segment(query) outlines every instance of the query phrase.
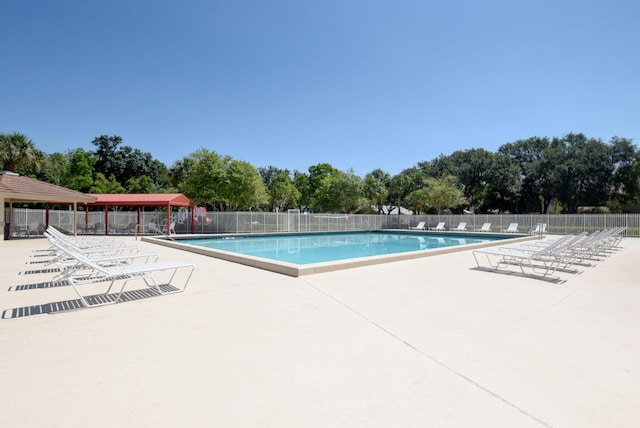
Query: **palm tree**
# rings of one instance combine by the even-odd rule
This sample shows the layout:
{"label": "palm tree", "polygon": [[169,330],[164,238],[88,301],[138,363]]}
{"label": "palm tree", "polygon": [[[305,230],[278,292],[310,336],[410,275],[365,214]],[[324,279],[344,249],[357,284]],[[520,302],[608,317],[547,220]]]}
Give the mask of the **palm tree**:
{"label": "palm tree", "polygon": [[11,134],[0,134],[0,161],[3,165],[3,169],[8,171],[15,172],[18,167],[40,172],[44,161],[44,153],[38,150],[33,142],[23,134],[15,132]]}

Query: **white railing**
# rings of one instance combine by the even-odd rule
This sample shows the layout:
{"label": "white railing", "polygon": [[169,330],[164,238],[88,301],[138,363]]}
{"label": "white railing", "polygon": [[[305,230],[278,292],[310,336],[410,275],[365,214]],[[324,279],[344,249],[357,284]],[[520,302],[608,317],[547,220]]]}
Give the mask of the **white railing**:
{"label": "white railing", "polygon": [[411,223],[408,227],[413,226],[421,221],[426,221],[426,226],[432,226],[441,221],[445,221],[447,229],[455,227],[461,222],[466,222],[468,230],[472,231],[479,228],[485,223],[491,223],[491,230],[498,232],[507,228],[512,223],[518,223],[519,230],[526,233],[540,223],[547,223],[547,233],[563,235],[579,233],[584,231],[589,232],[614,227],[626,227],[626,236],[640,237],[640,213],[630,214],[564,214],[560,215],[552,214],[547,215],[529,214],[516,215],[512,214],[466,215],[448,215],[408,216],[402,220],[406,225],[407,219]]}
{"label": "white railing", "polygon": [[[573,234],[585,231],[589,232],[612,227],[626,227],[626,236],[640,237],[640,214],[578,214],[574,215],[502,214],[478,215],[469,214],[461,215],[358,215],[301,213],[296,210],[284,212],[208,212],[206,219],[200,219],[192,226],[195,234],[316,232],[374,230],[383,229],[408,229],[424,221],[428,228],[444,221],[447,229],[455,228],[460,222],[466,222],[468,232],[478,229],[485,223],[491,223],[492,231],[499,232],[513,223],[518,223],[520,231],[526,233],[538,223],[546,223],[548,234]],[[167,223],[167,211],[110,211],[106,219],[104,211],[90,211],[86,217],[84,211],[77,211],[77,232],[83,234],[132,234],[149,232],[148,226],[151,222],[163,227]],[[34,222],[47,224],[45,209],[13,208],[12,214],[5,208],[5,219],[12,219],[11,226],[25,227]],[[69,233],[73,232],[73,210],[50,210],[47,223]],[[182,209],[171,214],[176,224],[176,233],[190,233],[192,229],[190,212]],[[108,219],[109,228],[104,227]]]}

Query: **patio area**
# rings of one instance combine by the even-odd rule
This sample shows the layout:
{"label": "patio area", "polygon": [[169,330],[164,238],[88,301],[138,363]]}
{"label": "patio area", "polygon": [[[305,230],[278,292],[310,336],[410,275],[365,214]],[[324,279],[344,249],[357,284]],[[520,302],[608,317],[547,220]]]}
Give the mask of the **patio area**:
{"label": "patio area", "polygon": [[624,238],[620,250],[578,274],[558,273],[567,280],[560,284],[524,277],[477,270],[471,250],[296,278],[136,240],[132,237],[113,237],[160,254],[160,260],[185,260],[197,265],[185,293],[155,297],[134,297],[124,303],[89,309],[75,309],[73,288],[48,284],[55,272],[32,256],[49,245],[46,239],[10,240],[0,244],[0,273],[4,279],[0,295],[0,380],[0,419],[5,427],[197,426],[248,427],[399,427],[426,426],[483,427],[487,426],[624,427],[640,425],[640,283],[640,238]]}

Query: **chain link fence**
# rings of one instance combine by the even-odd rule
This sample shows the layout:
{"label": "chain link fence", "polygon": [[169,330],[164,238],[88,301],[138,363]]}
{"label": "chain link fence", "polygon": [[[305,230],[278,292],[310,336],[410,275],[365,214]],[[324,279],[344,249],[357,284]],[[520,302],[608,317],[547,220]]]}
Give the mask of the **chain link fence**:
{"label": "chain link fence", "polygon": [[[527,233],[539,223],[547,223],[547,233],[561,235],[595,231],[613,227],[626,227],[625,236],[640,237],[640,214],[578,214],[574,215],[502,214],[474,215],[371,215],[302,213],[297,210],[282,212],[207,212],[205,217],[192,217],[190,210],[181,208],[171,212],[170,217],[178,234],[194,233],[200,234],[247,233],[331,232],[340,231],[361,231],[385,229],[410,229],[424,221],[426,229],[444,221],[447,230],[457,227],[459,223],[464,222],[468,231],[474,231],[486,223],[491,223],[491,232],[502,232],[512,223],[518,223],[519,232]],[[167,210],[144,210],[140,211],[110,210],[104,211],[78,211],[75,220],[75,230],[80,234],[111,234],[115,235],[157,233],[159,228],[167,225]],[[13,208],[5,208],[5,219],[11,222],[11,231],[20,231],[35,223],[42,226],[51,225],[67,233],[74,233],[74,212],[70,210],[48,210],[48,220],[45,209]]]}

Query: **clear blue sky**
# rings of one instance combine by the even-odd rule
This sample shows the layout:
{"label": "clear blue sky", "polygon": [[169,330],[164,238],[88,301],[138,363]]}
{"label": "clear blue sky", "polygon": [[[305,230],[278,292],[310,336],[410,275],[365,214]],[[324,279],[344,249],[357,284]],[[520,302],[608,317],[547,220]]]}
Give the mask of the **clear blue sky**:
{"label": "clear blue sky", "polygon": [[120,135],[126,145],[148,152],[168,166],[202,147],[261,167],[272,166],[306,172],[309,166],[325,162],[343,170],[352,169],[361,176],[378,167],[392,174],[456,150],[479,148],[495,151],[501,144],[535,136],[559,137],[574,131],[608,142],[612,136],[640,139],[640,2],[613,0],[461,1],[351,0],[108,0],[3,0],[0,4],[0,132],[22,132],[32,139],[38,148],[50,154],[80,147],[93,151],[92,139],[100,135]]}

